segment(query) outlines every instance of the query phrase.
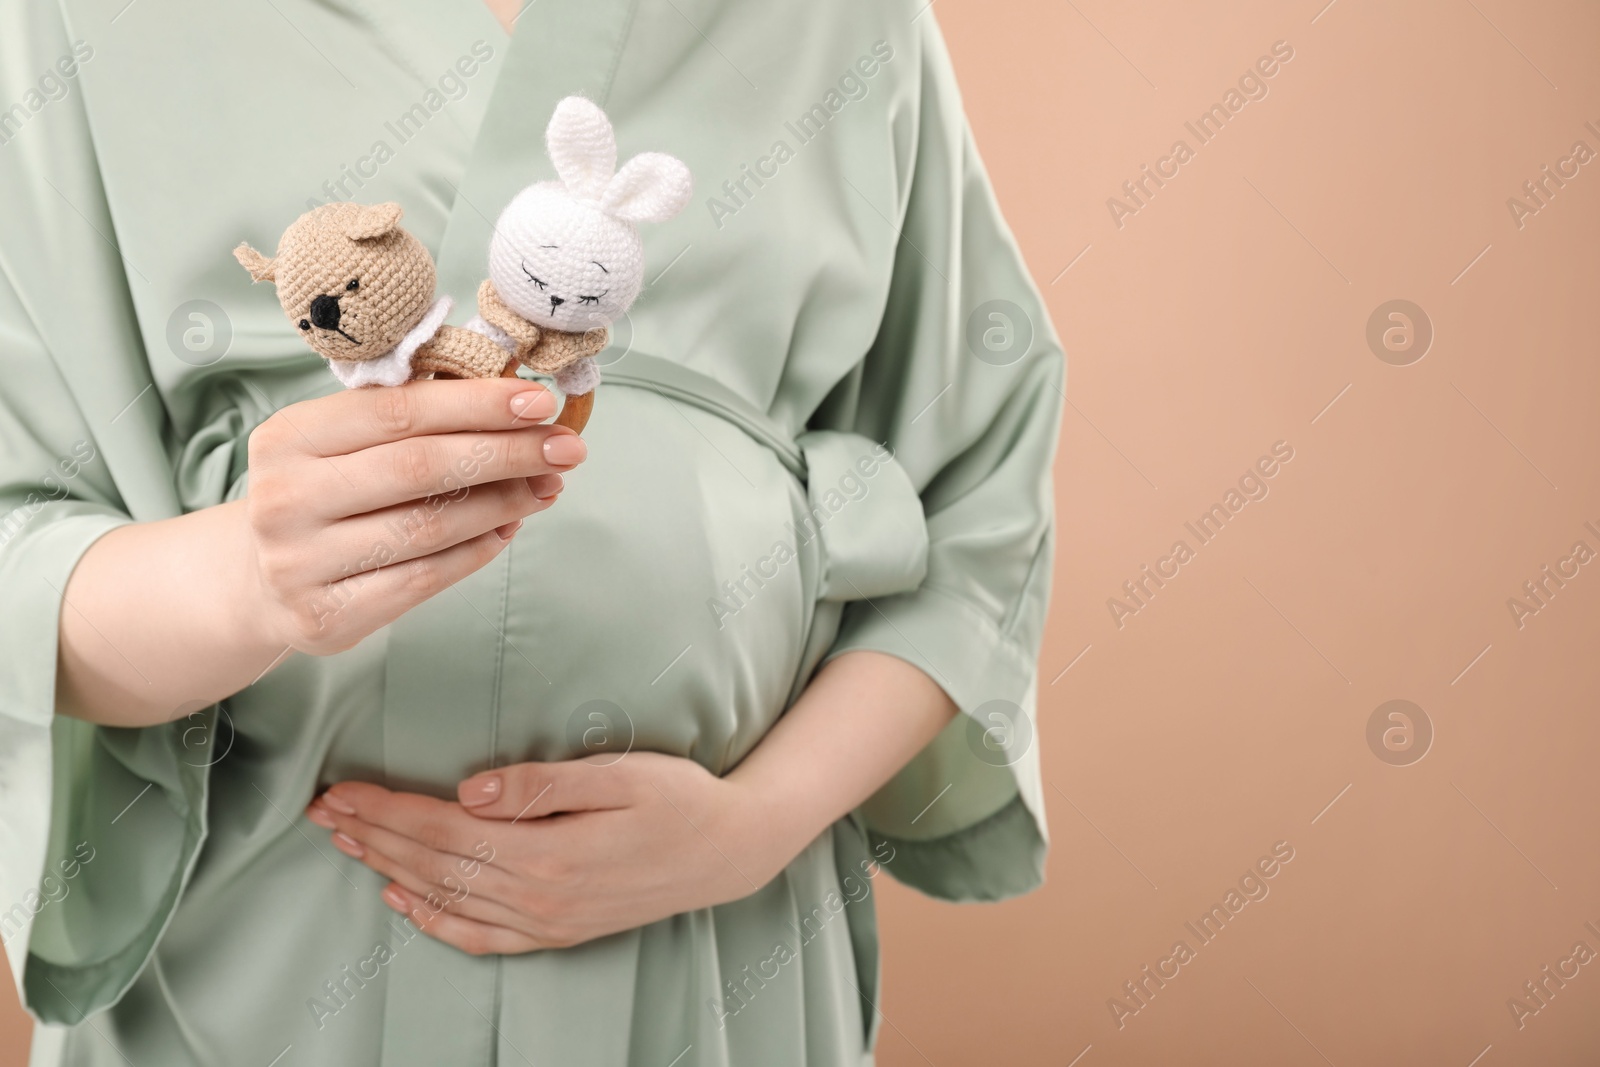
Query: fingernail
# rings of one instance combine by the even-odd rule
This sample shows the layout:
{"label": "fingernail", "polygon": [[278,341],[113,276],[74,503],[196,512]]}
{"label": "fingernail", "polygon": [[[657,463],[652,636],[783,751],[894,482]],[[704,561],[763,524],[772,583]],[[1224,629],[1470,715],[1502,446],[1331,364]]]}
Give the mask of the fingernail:
{"label": "fingernail", "polygon": [[563,434],[552,437],[545,442],[544,453],[550,463],[560,466],[570,466],[581,462],[587,454],[587,448],[581,437],[575,434]]}
{"label": "fingernail", "polygon": [[406,901],[399,887],[391,884],[381,894],[381,899],[389,906],[395,910],[404,913],[406,909]]}
{"label": "fingernail", "polygon": [[499,775],[482,775],[462,782],[458,788],[459,800],[463,806],[474,807],[486,805],[498,799],[501,793],[501,781]]}
{"label": "fingernail", "polygon": [[322,793],[320,800],[330,808],[337,812],[347,815],[357,815],[356,808],[336,794],[331,792]]}
{"label": "fingernail", "polygon": [[550,473],[533,477],[528,479],[530,487],[538,500],[548,502],[558,496],[564,487],[564,481],[559,474]]}
{"label": "fingernail", "polygon": [[342,851],[355,858],[359,858],[364,855],[365,849],[360,843],[342,832],[337,832],[332,835],[333,844]]}
{"label": "fingernail", "polygon": [[539,420],[555,415],[556,403],[554,396],[546,390],[531,390],[517,394],[510,401],[512,414],[518,419]]}
{"label": "fingernail", "polygon": [[517,520],[511,523],[508,523],[499,527],[495,531],[502,541],[509,541],[523,525],[523,520]]}
{"label": "fingernail", "polygon": [[321,827],[331,830],[336,829],[336,822],[323,805],[314,803],[305,810],[308,820]]}

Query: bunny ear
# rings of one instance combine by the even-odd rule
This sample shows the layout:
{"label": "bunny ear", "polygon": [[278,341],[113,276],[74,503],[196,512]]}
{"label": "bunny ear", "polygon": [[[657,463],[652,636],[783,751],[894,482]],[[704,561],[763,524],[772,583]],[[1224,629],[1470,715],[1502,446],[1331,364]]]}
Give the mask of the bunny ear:
{"label": "bunny ear", "polygon": [[594,103],[580,96],[569,96],[558,103],[546,131],[547,149],[558,175],[570,193],[582,199],[598,199],[615,172],[617,150],[613,129],[605,113]]}
{"label": "bunny ear", "polygon": [[688,202],[692,194],[692,178],[686,165],[675,157],[661,153],[645,152],[630,159],[607,185],[601,198],[601,207],[606,213],[630,223],[647,222],[663,222],[675,216]]}

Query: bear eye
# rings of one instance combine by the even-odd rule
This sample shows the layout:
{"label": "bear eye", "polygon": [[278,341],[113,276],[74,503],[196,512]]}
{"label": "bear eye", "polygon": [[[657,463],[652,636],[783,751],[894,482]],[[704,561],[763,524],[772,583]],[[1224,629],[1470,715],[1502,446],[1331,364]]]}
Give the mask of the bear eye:
{"label": "bear eye", "polygon": [[527,268],[525,262],[521,264],[521,268],[530,281],[541,291],[545,291],[547,288],[546,283],[534,276]]}
{"label": "bear eye", "polygon": [[298,324],[299,328],[303,331],[309,331],[311,328],[311,323],[306,319],[301,319]]}
{"label": "bear eye", "polygon": [[596,295],[581,295],[578,299],[580,305],[588,304],[589,305],[597,305],[599,300],[607,294],[610,290],[606,290],[601,293]]}
{"label": "bear eye", "polygon": [[356,279],[351,279],[346,286],[346,291],[356,291],[359,287],[359,281]]}

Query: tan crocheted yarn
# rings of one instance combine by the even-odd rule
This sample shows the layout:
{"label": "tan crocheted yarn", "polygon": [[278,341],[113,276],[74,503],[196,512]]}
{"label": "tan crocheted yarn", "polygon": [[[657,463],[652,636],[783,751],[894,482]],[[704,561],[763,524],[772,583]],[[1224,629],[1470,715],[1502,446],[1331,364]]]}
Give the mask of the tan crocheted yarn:
{"label": "tan crocheted yarn", "polygon": [[[437,274],[432,258],[419,240],[398,225],[403,212],[399,204],[332,203],[303,214],[281,236],[276,257],[269,259],[244,243],[233,253],[256,281],[274,281],[282,309],[312,349],[337,365],[361,364],[390,357],[433,307]],[[458,327],[442,326],[410,356],[410,378],[436,373],[465,377],[495,377],[506,364],[506,353],[490,339]]]}
{"label": "tan crocheted yarn", "polygon": [[502,300],[490,279],[484,279],[477,293],[479,315],[487,322],[511,338],[515,344],[512,355],[518,362],[537,372],[552,375],[579,359],[596,355],[609,344],[609,330],[605,327],[599,327],[580,333],[544,329],[522,317]]}
{"label": "tan crocheted yarn", "polygon": [[420,377],[429,373],[442,377],[473,378],[488,378],[500,376],[508,364],[505,351],[482,335],[463,328],[445,325],[433,337],[419,348],[412,362],[413,377]]}

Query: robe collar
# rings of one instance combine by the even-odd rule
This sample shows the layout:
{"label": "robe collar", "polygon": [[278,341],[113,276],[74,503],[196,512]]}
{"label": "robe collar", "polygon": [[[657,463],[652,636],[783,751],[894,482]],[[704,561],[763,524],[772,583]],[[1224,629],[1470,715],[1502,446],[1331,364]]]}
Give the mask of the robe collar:
{"label": "robe collar", "polygon": [[557,102],[568,95],[581,94],[605,108],[638,0],[541,0],[524,8],[516,23],[504,66],[499,72],[459,185],[436,256],[442,292],[474,294],[487,271],[488,249],[496,218],[515,195],[532,182],[555,179],[554,169],[544,153],[544,131]]}

